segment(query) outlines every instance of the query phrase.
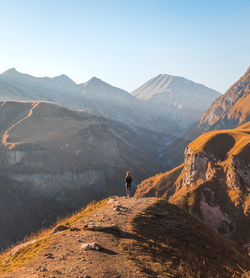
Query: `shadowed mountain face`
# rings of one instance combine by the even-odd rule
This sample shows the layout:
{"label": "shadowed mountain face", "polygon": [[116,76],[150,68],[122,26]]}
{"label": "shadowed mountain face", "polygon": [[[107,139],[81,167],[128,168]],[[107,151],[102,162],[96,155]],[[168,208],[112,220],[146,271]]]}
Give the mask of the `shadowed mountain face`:
{"label": "shadowed mountain face", "polygon": [[138,187],[136,196],[152,196],[163,197],[172,203],[177,205],[187,210],[192,214],[199,217],[221,234],[234,240],[244,249],[250,242],[250,135],[250,122],[249,122],[235,129],[229,130],[214,131],[203,134],[186,147],[184,164],[170,171],[163,174],[159,174],[142,182]]}
{"label": "shadowed mountain face", "polygon": [[30,182],[22,182],[11,179],[3,173],[0,174],[0,212],[1,210],[0,219],[0,250],[7,247],[11,244],[15,243],[23,239],[25,236],[37,231],[54,223],[58,217],[66,215],[72,211],[72,208],[67,205],[57,201],[53,198],[49,197],[34,191]]}
{"label": "shadowed mountain face", "polygon": [[[50,200],[60,204],[59,208],[67,207],[73,210],[78,208],[91,201],[113,194],[124,194],[124,177],[127,170],[131,171],[134,178],[134,183],[138,183],[142,179],[148,177],[161,169],[156,156],[157,143],[162,135],[155,133],[149,133],[141,128],[135,131],[124,124],[88,114],[89,113],[73,111],[52,103],[40,102],[0,102],[0,138],[1,142],[0,151],[0,175],[7,181],[4,185],[14,184],[11,190],[22,190],[23,186],[28,193],[26,201],[24,193],[21,201],[26,205],[30,202],[30,210],[37,209],[30,200],[39,196],[45,201]],[[6,241],[13,228],[19,230],[14,223],[15,218],[20,216],[14,212],[18,207],[18,203],[13,202],[13,211],[2,210],[0,227],[4,225],[11,214],[13,226],[6,230]],[[49,207],[41,212],[41,222]],[[31,220],[30,225],[30,231],[35,230]],[[59,209],[57,216],[62,214]],[[0,190],[0,195],[4,193]],[[19,191],[15,191],[17,196]],[[20,234],[24,231],[20,229]]]}
{"label": "shadowed mountain face", "polygon": [[204,223],[181,209],[161,199],[153,198],[119,198],[115,196],[95,204],[91,204],[85,209],[59,223],[58,227],[53,227],[23,244],[15,246],[8,252],[0,255],[0,273],[2,278],[21,277],[100,277],[141,278],[164,277],[181,277],[190,278],[199,277],[208,278],[213,277],[234,278],[242,278],[242,269],[249,269],[249,258],[240,253],[226,240],[220,236]]}
{"label": "shadowed mountain face", "polygon": [[184,124],[188,122],[190,124],[194,123],[202,114],[207,108],[220,94],[216,91],[182,77],[175,76],[164,74],[160,74],[150,80],[131,93],[136,97],[141,100],[143,100],[163,111],[172,113],[174,117]]}

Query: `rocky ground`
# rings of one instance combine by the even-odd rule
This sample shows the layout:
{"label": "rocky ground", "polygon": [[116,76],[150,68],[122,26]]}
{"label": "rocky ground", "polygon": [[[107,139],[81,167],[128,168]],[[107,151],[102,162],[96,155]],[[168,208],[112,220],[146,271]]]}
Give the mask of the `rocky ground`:
{"label": "rocky ground", "polygon": [[5,278],[16,277],[85,277],[94,278],[105,277],[110,278],[149,277],[241,277],[242,272],[239,267],[246,270],[249,260],[241,255],[222,238],[201,222],[177,207],[157,198],[137,198],[111,197],[100,202],[89,206],[84,210],[63,221],[53,228],[35,237],[31,240],[15,247],[0,256],[0,276]]}

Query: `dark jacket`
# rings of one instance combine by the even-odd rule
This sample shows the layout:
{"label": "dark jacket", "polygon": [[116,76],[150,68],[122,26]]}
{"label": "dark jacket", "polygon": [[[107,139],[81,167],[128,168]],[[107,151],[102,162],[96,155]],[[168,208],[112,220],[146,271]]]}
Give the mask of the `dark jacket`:
{"label": "dark jacket", "polygon": [[132,177],[130,176],[128,176],[125,178],[126,184],[131,185],[132,181]]}

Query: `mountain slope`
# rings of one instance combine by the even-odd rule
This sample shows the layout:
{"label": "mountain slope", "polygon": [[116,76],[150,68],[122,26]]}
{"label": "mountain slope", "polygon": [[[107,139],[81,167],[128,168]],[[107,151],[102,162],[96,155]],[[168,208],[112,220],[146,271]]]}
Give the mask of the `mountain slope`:
{"label": "mountain slope", "polygon": [[187,210],[192,214],[202,219],[220,233],[236,241],[243,250],[250,242],[250,178],[250,121],[244,125],[232,130],[228,130],[214,131],[203,134],[186,147],[184,165],[181,165],[169,172],[163,174],[159,174],[142,182],[137,189],[136,196],[153,196],[164,197],[169,201]]}
{"label": "mountain slope", "polygon": [[[1,104],[0,111],[0,126],[2,142],[1,149],[1,172],[6,174],[18,180],[22,180],[29,179],[40,188],[46,187],[49,195],[49,191],[54,182],[53,179],[66,179],[62,185],[66,189],[70,181],[72,187],[74,182],[82,185],[86,189],[92,184],[99,187],[103,186],[103,189],[99,188],[100,192],[106,191],[105,185],[107,181],[103,184],[99,184],[97,177],[107,178],[111,178],[112,167],[117,170],[117,175],[128,169],[136,172],[136,180],[139,180],[141,176],[147,175],[151,172],[156,170],[159,166],[157,162],[152,164],[156,145],[154,141],[159,134],[149,134],[143,130],[134,131],[126,126],[117,122],[111,121],[82,112],[73,111],[51,103],[39,102],[26,102],[21,103],[11,102],[7,102]],[[46,174],[46,179],[43,180],[42,174]],[[23,176],[26,171],[28,176]],[[71,177],[71,172],[76,173]],[[143,160],[143,168],[140,166]],[[63,193],[60,187],[61,195]],[[15,166],[14,170],[11,166]],[[117,192],[121,189],[117,188]],[[31,166],[32,171],[29,170]]]}
{"label": "mountain slope", "polygon": [[120,104],[118,105],[130,105],[134,102],[139,103],[135,98],[126,91],[116,87],[112,86],[109,84],[95,77],[93,77],[88,81],[78,85],[81,89],[84,96],[88,99],[93,100],[97,100],[103,102],[111,103],[115,102]]}
{"label": "mountain slope", "polygon": [[39,236],[35,237],[29,242],[15,247],[1,256],[0,271],[3,277],[36,277],[40,275],[58,277],[63,277],[67,275],[71,277],[103,277],[110,278],[119,277],[123,278],[130,277],[188,277],[241,277],[239,266],[246,270],[249,265],[249,259],[240,254],[226,241],[201,222],[177,207],[169,204],[163,200],[152,198],[129,199],[113,197],[91,205],[84,210],[60,223],[61,230],[54,228],[44,232]]}
{"label": "mountain slope", "polygon": [[42,228],[47,227],[54,223],[59,216],[67,215],[72,209],[65,204],[58,202],[50,197],[46,197],[38,192],[34,192],[31,188],[32,185],[25,182],[14,181],[1,174],[0,177],[0,209],[1,213],[0,218],[0,250],[7,247],[11,244],[15,243],[21,240],[26,236],[41,229]]}
{"label": "mountain slope", "polygon": [[135,128],[140,127],[157,132],[169,134],[175,134],[180,132],[182,128],[172,119],[168,116],[152,109],[149,105],[137,99],[127,92],[119,88],[113,86],[95,77],[86,82],[79,85],[84,99],[84,109],[89,112],[104,117],[125,123],[127,125]]}
{"label": "mountain slope", "polygon": [[[13,184],[12,190],[23,203],[27,204],[34,197],[52,201],[56,204],[60,204],[57,216],[61,215],[66,211],[62,210],[65,206],[72,211],[92,201],[114,194],[124,194],[124,174],[130,169],[136,183],[160,170],[162,166],[157,161],[156,151],[159,134],[140,129],[136,131],[121,123],[94,116],[85,112],[73,111],[52,103],[40,102],[1,102],[0,107],[0,175],[7,181],[4,185]],[[14,212],[18,209],[18,203],[13,202],[13,210],[1,210],[0,226],[4,226],[10,215],[13,220],[10,227],[1,238],[3,243],[0,247],[6,246],[10,233],[15,230],[19,237],[25,236],[15,224],[19,215]],[[28,192],[27,201],[23,200],[21,196],[18,197],[19,191],[16,185],[20,185],[20,192]],[[36,224],[30,219],[30,231],[34,231]],[[31,201],[30,210],[35,210],[36,206]],[[42,217],[49,210],[49,206],[41,213]],[[0,187],[0,195],[4,193],[5,189]]]}
{"label": "mountain slope", "polygon": [[164,101],[166,105],[170,106],[183,107],[194,108],[194,104],[199,100],[202,101],[198,104],[200,105],[200,110],[202,110],[210,104],[216,97],[220,96],[220,93],[201,84],[196,83],[192,81],[182,77],[165,74],[160,74],[155,77],[151,79],[140,87],[131,93],[139,99],[147,101],[159,103]]}
{"label": "mountain slope", "polygon": [[214,101],[214,102],[203,115],[198,125],[198,128],[204,131],[209,130],[231,128],[233,128],[246,122],[250,120],[250,66],[245,74],[227,90],[227,92]]}

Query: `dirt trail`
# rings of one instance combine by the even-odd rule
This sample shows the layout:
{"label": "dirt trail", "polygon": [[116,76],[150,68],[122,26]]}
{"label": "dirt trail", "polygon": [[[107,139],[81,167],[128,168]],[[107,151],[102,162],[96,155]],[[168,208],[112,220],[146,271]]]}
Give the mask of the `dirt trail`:
{"label": "dirt trail", "polygon": [[[34,102],[33,101],[31,109],[29,110],[27,115],[23,118],[19,120],[15,123],[10,126],[4,133],[2,137],[2,143],[4,146],[8,146],[8,149],[12,149],[19,143],[8,143],[7,140],[9,136],[9,132],[22,122],[30,117],[31,117],[32,114],[34,109],[38,106],[40,102],[38,101]],[[4,105],[4,104],[5,103],[1,104]]]}
{"label": "dirt trail", "polygon": [[[17,271],[2,275],[1,277],[70,277],[82,277],[99,278],[103,277],[112,278],[146,278],[145,274],[141,273],[135,263],[129,259],[129,253],[124,246],[133,241],[135,235],[132,228],[131,223],[135,216],[152,204],[157,202],[158,198],[133,198],[127,199],[125,198],[111,197],[107,204],[100,209],[94,210],[70,226],[71,229],[59,232],[52,235],[50,244],[44,249],[28,264]],[[92,243],[95,242],[101,246],[100,251],[92,250],[85,250],[80,247],[85,243]]]}

